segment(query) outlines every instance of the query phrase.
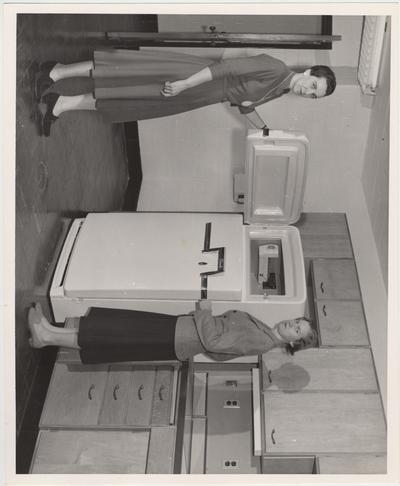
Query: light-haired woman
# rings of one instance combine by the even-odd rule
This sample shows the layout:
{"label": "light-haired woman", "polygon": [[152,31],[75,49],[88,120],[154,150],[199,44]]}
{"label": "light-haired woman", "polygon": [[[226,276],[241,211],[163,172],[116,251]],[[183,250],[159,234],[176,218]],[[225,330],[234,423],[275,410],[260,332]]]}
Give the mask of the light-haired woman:
{"label": "light-haired woman", "polygon": [[311,322],[303,317],[281,321],[271,328],[256,318],[245,312],[237,310],[230,310],[219,316],[212,316],[209,301],[201,301],[199,309],[190,314],[177,316],[140,311],[103,308],[92,308],[87,315],[80,318],[78,329],[61,328],[50,324],[43,314],[40,304],[36,304],[29,309],[28,322],[31,335],[30,341],[31,347],[40,348],[46,346],[60,346],[79,350],[82,363],[87,364],[134,361],[173,360],[185,361],[197,354],[204,353],[216,361],[223,361],[247,355],[259,355],[278,347],[284,348],[292,355],[296,350],[317,346],[316,332],[312,327]]}

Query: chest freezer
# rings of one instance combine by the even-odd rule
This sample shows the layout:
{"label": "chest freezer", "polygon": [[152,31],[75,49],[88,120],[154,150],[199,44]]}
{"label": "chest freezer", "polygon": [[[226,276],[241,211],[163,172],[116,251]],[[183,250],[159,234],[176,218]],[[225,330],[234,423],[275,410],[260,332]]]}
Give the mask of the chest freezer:
{"label": "chest freezer", "polygon": [[260,131],[254,130],[247,135],[245,172],[241,177],[244,205],[242,213],[150,212],[122,213],[93,213],[73,222],[62,249],[51,286],[50,297],[56,322],[85,314],[91,306],[123,308],[178,314],[192,311],[197,300],[206,297],[213,301],[213,312],[220,313],[233,308],[248,311],[268,324],[283,318],[299,317],[304,313],[306,294],[303,256],[299,232],[291,224],[299,218],[302,203],[308,153],[308,141],[303,134],[271,131],[269,137],[263,137]]}

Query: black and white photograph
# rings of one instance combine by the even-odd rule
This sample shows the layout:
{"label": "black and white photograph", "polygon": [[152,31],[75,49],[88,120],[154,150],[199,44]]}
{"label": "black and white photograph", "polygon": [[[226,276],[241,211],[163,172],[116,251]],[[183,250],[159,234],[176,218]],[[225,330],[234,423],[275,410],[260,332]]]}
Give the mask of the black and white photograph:
{"label": "black and white photograph", "polygon": [[385,483],[399,481],[398,440],[398,336],[396,289],[398,279],[396,198],[398,193],[397,145],[398,93],[398,3],[289,4],[32,4],[3,4],[5,39],[4,102],[3,230],[5,362],[4,367],[6,484],[62,484],[115,483],[114,475],[129,485],[149,480],[203,482],[209,474],[216,483],[242,480],[244,484],[272,484],[276,482]]}

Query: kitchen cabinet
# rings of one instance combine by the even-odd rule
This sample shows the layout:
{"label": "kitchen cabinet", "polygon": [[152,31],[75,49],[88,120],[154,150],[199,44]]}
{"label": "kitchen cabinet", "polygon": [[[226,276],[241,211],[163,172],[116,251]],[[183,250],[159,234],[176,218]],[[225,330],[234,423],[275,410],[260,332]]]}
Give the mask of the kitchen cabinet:
{"label": "kitchen cabinet", "polygon": [[320,333],[321,343],[325,345],[360,345],[369,346],[369,339],[365,321],[362,303],[361,301],[336,301],[323,299],[315,301],[317,319]]}
{"label": "kitchen cabinet", "polygon": [[205,470],[206,439],[207,433],[207,421],[206,417],[193,417],[192,430],[191,447],[190,456],[190,474],[204,474]]}
{"label": "kitchen cabinet", "polygon": [[364,474],[386,474],[387,468],[387,459],[385,454],[343,454],[329,455],[318,455],[319,473],[322,474],[351,474],[355,471],[361,472]]}
{"label": "kitchen cabinet", "polygon": [[312,453],[341,453],[346,452],[384,453],[386,449],[386,433],[379,393],[311,392],[287,393],[279,391],[266,391],[264,395],[265,419],[265,453]]}
{"label": "kitchen cabinet", "polygon": [[264,456],[262,459],[262,474],[316,474],[316,456]]}
{"label": "kitchen cabinet", "polygon": [[139,424],[146,425],[151,423],[152,404],[155,382],[156,371],[155,368],[142,369],[134,369],[131,376],[132,380],[130,388],[129,404],[126,421],[126,425],[132,425]]}
{"label": "kitchen cabinet", "polygon": [[304,258],[353,258],[352,247],[347,224],[346,215],[343,213],[302,213],[300,219],[295,225],[299,229],[301,237]]}
{"label": "kitchen cabinet", "polygon": [[32,465],[31,472],[38,474],[84,474],[91,473],[102,474],[106,473],[117,474],[169,474],[173,472],[173,467],[176,427],[155,427],[150,430],[126,430],[122,431],[86,430],[48,430],[40,431]]}
{"label": "kitchen cabinet", "polygon": [[[101,413],[98,422],[100,424],[123,424],[126,422],[126,418],[129,407],[129,401],[131,388],[132,374],[132,368],[128,366],[110,366],[108,373],[103,402]],[[144,420],[144,424],[149,423]]]}
{"label": "kitchen cabinet", "polygon": [[314,302],[312,303],[319,331],[320,343],[323,346],[369,346],[369,341],[355,263],[351,260],[335,259],[331,260],[313,260],[311,264],[311,278],[313,289]]}
{"label": "kitchen cabinet", "polygon": [[176,431],[175,427],[153,427],[151,431],[147,463],[146,474],[171,474],[173,471],[173,467],[174,451]]}
{"label": "kitchen cabinet", "polygon": [[361,300],[361,296],[358,283],[357,273],[354,261],[349,259],[325,259],[323,260],[313,260],[312,265],[312,272],[314,284],[315,299]]}
{"label": "kitchen cabinet", "polygon": [[165,367],[159,367],[157,371],[153,393],[152,414],[152,424],[157,425],[166,425],[170,423],[171,403],[173,379],[173,372],[171,368]]}
{"label": "kitchen cabinet", "polygon": [[278,349],[264,354],[262,360],[262,376],[263,390],[276,391],[298,392],[304,390],[309,391],[313,390],[332,391],[366,391],[377,392],[378,388],[375,375],[371,350],[367,348],[312,348],[295,353],[292,357]]}
{"label": "kitchen cabinet", "polygon": [[176,385],[173,378],[176,373],[172,366],[148,366],[143,368],[131,365],[94,366],[66,363],[56,363],[41,420],[41,427],[70,427],[103,425],[108,426],[126,426],[169,425],[171,418],[172,397],[175,393],[173,389]]}
{"label": "kitchen cabinet", "polygon": [[180,470],[180,461],[175,459],[177,431],[179,426],[177,418],[177,408],[182,407],[186,401],[179,400],[180,394],[186,385],[187,373],[181,373],[185,366],[177,362],[132,363],[105,365],[83,365],[71,360],[71,354],[66,361],[64,353],[62,359],[55,364],[40,422],[40,430],[31,467],[31,473],[112,473],[116,474],[173,473],[175,464]]}
{"label": "kitchen cabinet", "polygon": [[146,465],[149,437],[150,433],[148,430],[138,431],[63,430],[62,430],[41,430],[39,435],[30,472],[38,474],[84,474],[91,473],[102,474],[106,473],[119,474],[142,474],[146,472]]}
{"label": "kitchen cabinet", "polygon": [[82,426],[93,426],[97,425],[103,399],[107,376],[107,366],[101,365],[87,365],[56,363],[53,372],[40,422],[40,427],[69,426],[67,425]]}

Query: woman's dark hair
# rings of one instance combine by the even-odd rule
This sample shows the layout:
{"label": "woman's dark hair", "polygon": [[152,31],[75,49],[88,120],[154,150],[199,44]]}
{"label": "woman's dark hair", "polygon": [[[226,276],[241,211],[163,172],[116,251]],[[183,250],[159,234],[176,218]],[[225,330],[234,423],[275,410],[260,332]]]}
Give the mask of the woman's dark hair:
{"label": "woman's dark hair", "polygon": [[336,85],[336,78],[334,73],[328,66],[322,65],[315,65],[310,68],[310,75],[312,75],[318,77],[322,77],[326,79],[327,85],[326,92],[325,96],[332,94],[335,89]]}
{"label": "woman's dark hair", "polygon": [[295,320],[302,320],[308,322],[310,325],[310,333],[305,337],[293,342],[293,344],[285,344],[284,348],[288,354],[292,355],[296,352],[304,349],[313,347],[317,347],[318,341],[317,332],[312,326],[312,321],[304,317]]}

